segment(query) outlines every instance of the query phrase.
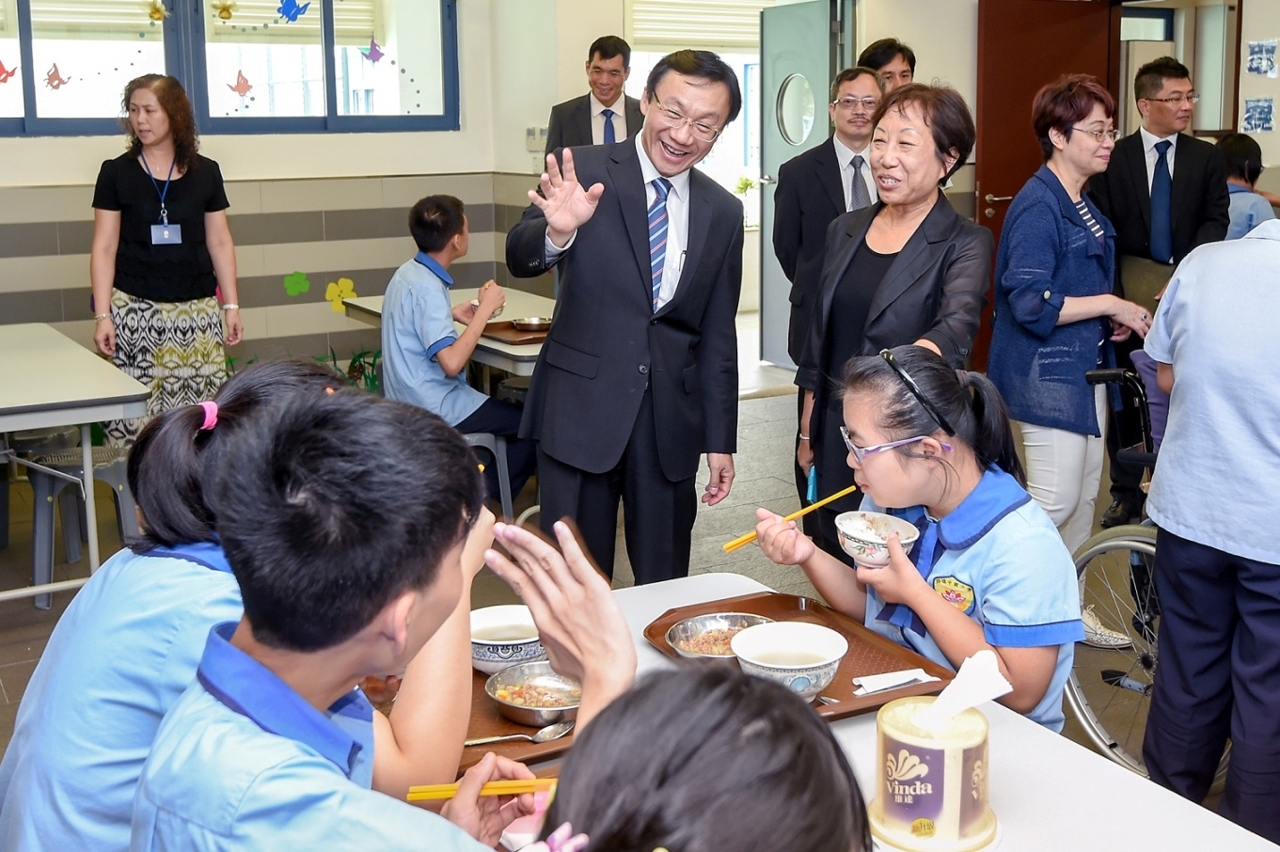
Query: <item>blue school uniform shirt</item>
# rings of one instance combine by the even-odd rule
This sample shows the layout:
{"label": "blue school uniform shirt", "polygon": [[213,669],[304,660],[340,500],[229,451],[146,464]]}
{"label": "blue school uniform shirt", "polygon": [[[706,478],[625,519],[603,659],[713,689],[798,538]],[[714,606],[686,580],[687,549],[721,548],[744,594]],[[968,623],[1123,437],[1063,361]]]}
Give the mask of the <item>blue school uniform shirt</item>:
{"label": "blue school uniform shirt", "polygon": [[1225,240],[1240,239],[1261,223],[1275,218],[1274,210],[1267,200],[1248,188],[1228,183],[1229,201],[1229,227]]}
{"label": "blue school uniform shirt", "polygon": [[[1059,646],[1053,676],[1042,700],[1026,716],[1052,730],[1061,732],[1065,719],[1062,707],[1063,690],[1071,672],[1075,642],[1084,639],[1077,580],[1073,561],[1052,521],[1010,474],[995,468],[985,472],[978,485],[953,512],[937,522],[927,516],[922,506],[888,511],[915,524],[922,531],[909,556],[935,591],[983,627],[985,640],[993,646],[1014,647]],[[869,586],[864,625],[946,668],[955,669],[914,612],[907,607],[887,603]],[[863,499],[863,510],[883,511],[868,498]]]}
{"label": "blue school uniform shirt", "polygon": [[453,427],[459,424],[479,408],[487,396],[466,384],[463,373],[451,378],[436,359],[437,354],[457,340],[448,290],[454,283],[446,269],[426,254],[420,252],[399,268],[389,283],[384,296],[381,333],[384,394],[390,398],[411,403],[438,415]]}
{"label": "blue school uniform shirt", "polygon": [[124,549],[108,560],[80,590],[58,622],[22,697],[13,735],[0,768],[0,848],[7,850],[127,850],[133,799],[138,779],[162,717],[191,683],[211,624],[241,617],[242,605],[238,586],[218,545],[206,543],[153,551],[140,555]]}
{"label": "blue school uniform shirt", "polygon": [[303,850],[320,849],[416,850],[484,852],[487,848],[439,816],[370,789],[374,754],[372,706],[355,688],[323,712],[315,709],[276,675],[229,642],[237,624],[227,622],[211,629],[195,681],[164,718],[145,766],[134,803],[132,850]]}

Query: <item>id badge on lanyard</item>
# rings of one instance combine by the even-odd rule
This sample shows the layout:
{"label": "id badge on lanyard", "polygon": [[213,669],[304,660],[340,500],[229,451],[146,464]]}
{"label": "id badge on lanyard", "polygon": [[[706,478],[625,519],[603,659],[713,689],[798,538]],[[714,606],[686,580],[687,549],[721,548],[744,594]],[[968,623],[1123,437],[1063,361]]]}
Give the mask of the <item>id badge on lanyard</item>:
{"label": "id badge on lanyard", "polygon": [[176,162],[176,157],[171,166],[162,190],[152,174],[144,154],[141,158],[148,175],[156,190],[160,200],[160,223],[151,226],[151,245],[174,245],[182,243],[181,226],[177,224],[169,224],[168,213],[165,201]]}

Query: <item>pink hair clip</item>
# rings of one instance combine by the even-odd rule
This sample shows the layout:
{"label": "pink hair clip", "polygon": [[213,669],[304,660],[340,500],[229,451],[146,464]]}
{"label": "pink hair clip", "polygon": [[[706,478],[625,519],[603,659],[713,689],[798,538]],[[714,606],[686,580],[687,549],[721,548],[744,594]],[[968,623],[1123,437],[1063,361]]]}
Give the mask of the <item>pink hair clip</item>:
{"label": "pink hair clip", "polygon": [[523,852],[581,852],[588,844],[589,840],[587,834],[573,834],[573,829],[568,822],[562,824],[543,841],[538,842],[524,848]]}
{"label": "pink hair clip", "polygon": [[217,424],[218,407],[215,401],[207,400],[199,403],[199,406],[204,410],[205,416],[202,425],[199,427],[200,431],[211,431]]}

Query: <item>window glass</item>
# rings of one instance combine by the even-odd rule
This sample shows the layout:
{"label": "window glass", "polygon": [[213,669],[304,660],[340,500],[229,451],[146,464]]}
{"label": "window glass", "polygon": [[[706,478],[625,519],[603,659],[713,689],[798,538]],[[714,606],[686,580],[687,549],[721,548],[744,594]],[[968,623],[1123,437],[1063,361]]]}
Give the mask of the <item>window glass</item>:
{"label": "window glass", "polygon": [[205,0],[206,68],[210,117],[323,117],[326,111],[321,33],[322,12],[320,0],[239,0],[231,5],[222,0]]}
{"label": "window glass", "polygon": [[[33,63],[35,78],[36,115],[41,118],[113,118],[121,115],[121,98],[127,82],[147,73],[165,73],[164,22],[167,12],[160,3],[141,0],[96,0],[91,4],[75,4],[60,0],[30,0]],[[0,88],[20,81],[16,75]]]}
{"label": "window glass", "polygon": [[337,107],[339,115],[435,115],[444,112],[440,0],[336,0],[335,5],[335,73],[337,84]]}
{"label": "window glass", "polygon": [[18,23],[15,11],[8,3],[0,2],[0,118],[23,118],[23,81],[20,63],[20,42],[18,36]]}

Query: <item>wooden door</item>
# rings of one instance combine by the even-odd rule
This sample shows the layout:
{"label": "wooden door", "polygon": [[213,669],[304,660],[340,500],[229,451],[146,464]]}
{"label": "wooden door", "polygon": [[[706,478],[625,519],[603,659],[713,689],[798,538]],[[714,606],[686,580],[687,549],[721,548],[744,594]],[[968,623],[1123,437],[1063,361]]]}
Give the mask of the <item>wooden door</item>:
{"label": "wooden door", "polygon": [[[1118,91],[1120,6],[1112,6],[1109,0],[979,0],[978,14],[977,137],[975,186],[977,222],[991,228],[998,240],[1009,202],[1044,160],[1031,128],[1032,99],[1040,87],[1066,73],[1086,73],[1099,77],[1115,95]],[[985,370],[991,335],[991,298],[971,358],[974,369]]]}

